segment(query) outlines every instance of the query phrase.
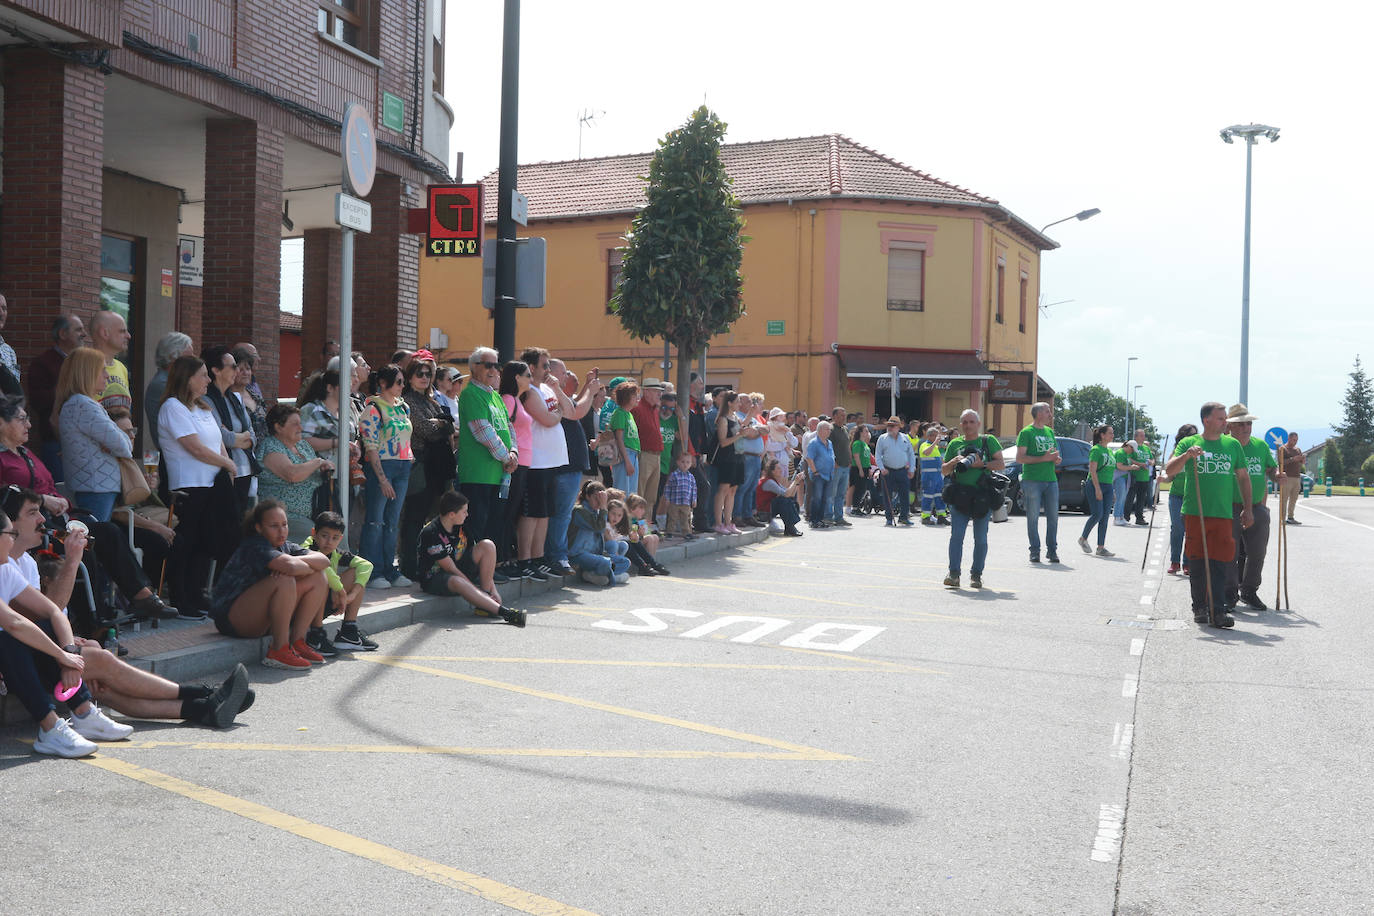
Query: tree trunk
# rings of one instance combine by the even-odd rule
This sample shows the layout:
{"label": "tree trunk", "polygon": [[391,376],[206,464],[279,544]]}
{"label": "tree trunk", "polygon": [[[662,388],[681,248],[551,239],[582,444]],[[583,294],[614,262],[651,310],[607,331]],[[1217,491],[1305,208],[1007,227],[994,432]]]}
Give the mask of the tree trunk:
{"label": "tree trunk", "polygon": [[[687,417],[690,407],[690,362],[693,355],[688,345],[680,341],[675,344],[678,356],[676,370],[678,435],[676,442],[681,444],[683,450],[690,451]],[[675,442],[674,463],[678,453]]]}

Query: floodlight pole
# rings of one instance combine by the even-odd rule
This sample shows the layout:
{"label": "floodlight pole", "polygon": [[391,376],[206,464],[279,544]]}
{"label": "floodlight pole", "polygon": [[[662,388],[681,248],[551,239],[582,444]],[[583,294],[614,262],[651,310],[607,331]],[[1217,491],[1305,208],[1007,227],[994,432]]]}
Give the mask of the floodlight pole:
{"label": "floodlight pole", "polygon": [[516,224],[513,212],[514,197],[517,189],[517,163],[519,92],[519,46],[520,0],[505,0],[504,11],[497,223],[497,247],[495,267],[493,344],[502,363],[515,358],[516,289]]}
{"label": "floodlight pole", "polygon": [[1246,150],[1245,206],[1244,225],[1242,310],[1241,323],[1239,401],[1248,404],[1248,353],[1250,302],[1250,281],[1252,162],[1253,148],[1261,136],[1266,137],[1272,142],[1276,142],[1279,135],[1279,128],[1253,123],[1246,125],[1236,125],[1223,129],[1220,134],[1222,140],[1229,144],[1238,136],[1245,142]]}

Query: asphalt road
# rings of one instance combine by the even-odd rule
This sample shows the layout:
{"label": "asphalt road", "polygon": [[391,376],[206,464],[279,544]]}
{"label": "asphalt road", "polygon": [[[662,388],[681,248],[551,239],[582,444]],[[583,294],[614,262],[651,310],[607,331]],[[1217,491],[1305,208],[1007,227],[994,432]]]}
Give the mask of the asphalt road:
{"label": "asphalt road", "polygon": [[[1291,536],[1294,612],[1244,615],[1234,631],[1197,630],[1187,609],[1187,582],[1139,566],[1147,550],[1145,529],[1110,528],[1111,560],[1083,556],[1073,545],[1082,516],[1062,517],[1063,566],[1027,564],[1023,519],[993,526],[983,591],[943,589],[947,529],[894,530],[862,518],[850,532],[815,532],[681,565],[672,576],[604,590],[589,586],[541,596],[524,631],[467,616],[378,634],[382,652],[333,662],[305,676],[254,669],[258,703],[227,733],[152,722],[87,761],[37,759],[24,744],[32,729],[0,731],[0,803],[9,837],[0,868],[0,901],[60,900],[69,913],[369,912],[674,914],[1364,912],[1374,892],[1366,851],[1371,797],[1369,643],[1358,565],[1374,544],[1374,501],[1304,500]],[[1167,544],[1167,513],[1160,511],[1149,554]]]}

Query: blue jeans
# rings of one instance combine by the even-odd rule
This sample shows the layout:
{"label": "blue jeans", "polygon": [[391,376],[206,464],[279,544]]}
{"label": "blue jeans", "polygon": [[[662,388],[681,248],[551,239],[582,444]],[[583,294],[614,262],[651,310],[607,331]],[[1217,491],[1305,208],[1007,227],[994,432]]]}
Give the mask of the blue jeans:
{"label": "blue jeans", "polygon": [[1097,541],[1097,547],[1105,546],[1108,522],[1112,514],[1113,494],[1111,486],[1099,483],[1103,491],[1102,500],[1098,499],[1091,481],[1085,481],[1084,485],[1085,499],[1088,514],[1088,518],[1082,533],[1082,538],[1086,539],[1092,531],[1094,526],[1098,526]]}
{"label": "blue jeans", "polygon": [[1126,505],[1126,496],[1129,491],[1132,480],[1129,474],[1114,478],[1112,487],[1113,497],[1113,514],[1115,519],[1123,521]]}
{"label": "blue jeans", "polygon": [[733,517],[746,519],[754,516],[756,504],[756,490],[761,471],[762,455],[742,454],[744,473],[743,480],[736,493],[733,510]]}
{"label": "blue jeans", "polygon": [[103,492],[75,491],[73,495],[77,506],[85,509],[99,521],[108,522],[114,507],[121,494],[116,492]]}
{"label": "blue jeans", "polygon": [[830,513],[829,520],[834,521],[841,521],[844,516],[844,502],[849,480],[849,468],[836,466],[830,482],[828,498],[830,505]]}
{"label": "blue jeans", "polygon": [[892,521],[896,513],[902,521],[909,521],[910,515],[909,487],[910,481],[906,467],[894,470],[889,470],[881,476],[878,486],[883,494],[887,521]]}
{"label": "blue jeans", "polygon": [[568,531],[572,512],[580,486],[582,475],[578,470],[564,470],[555,472],[553,476],[553,493],[551,511],[543,553],[545,561],[555,564],[568,561]]}
{"label": "blue jeans", "polygon": [[1039,555],[1041,545],[1038,527],[1038,518],[1043,505],[1046,518],[1046,543],[1050,554],[1057,554],[1057,531],[1059,504],[1059,480],[1049,481],[1026,480],[1022,478],[1021,487],[1025,503],[1028,540],[1031,553]]}
{"label": "blue jeans", "polygon": [[1168,502],[1171,523],[1170,538],[1170,564],[1180,564],[1185,532],[1182,511],[1183,498],[1181,494],[1172,493],[1172,487]]}
{"label": "blue jeans", "polygon": [[951,573],[957,576],[960,571],[966,528],[972,522],[974,537],[974,545],[971,572],[972,576],[981,576],[983,571],[988,548],[987,537],[991,516],[990,512],[977,519],[973,519],[951,506],[950,508],[951,530],[949,546],[949,568]]}
{"label": "blue jeans", "polygon": [[813,524],[824,521],[827,507],[830,481],[818,476],[812,476],[810,480],[810,489],[808,499],[808,522]]}
{"label": "blue jeans", "polygon": [[[612,555],[596,554],[588,552],[578,552],[572,554],[569,558],[572,565],[583,571],[610,577],[629,570],[630,561],[623,552]],[[607,543],[607,549],[613,549],[611,543]]]}
{"label": "blue jeans", "polygon": [[638,480],[639,451],[626,449],[629,458],[627,462],[620,462],[612,467],[613,485],[624,492],[628,495],[637,492]]}
{"label": "blue jeans", "polygon": [[[389,500],[383,496],[380,483],[369,462],[364,462],[366,518],[360,545],[361,555],[374,565],[373,577],[393,581],[401,575],[396,565],[397,537],[400,513],[405,498],[413,462],[399,459],[381,459],[383,475],[394,489],[395,497]],[[406,545],[406,549],[414,550],[416,545]]]}

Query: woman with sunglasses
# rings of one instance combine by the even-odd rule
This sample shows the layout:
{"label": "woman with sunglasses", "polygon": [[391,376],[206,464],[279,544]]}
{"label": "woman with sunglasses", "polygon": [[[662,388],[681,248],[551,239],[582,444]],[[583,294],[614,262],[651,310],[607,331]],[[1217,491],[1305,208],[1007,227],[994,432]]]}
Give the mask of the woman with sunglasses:
{"label": "woman with sunglasses", "polygon": [[414,459],[411,481],[401,515],[398,542],[404,546],[400,553],[400,570],[408,579],[418,579],[417,558],[411,546],[417,543],[424,524],[434,515],[439,496],[451,488],[455,469],[454,444],[454,422],[446,407],[435,400],[433,385],[436,364],[426,351],[420,351],[405,370],[406,386],[402,396],[409,409],[413,429],[411,442]]}
{"label": "woman with sunglasses", "polygon": [[396,563],[399,520],[413,468],[411,438],[413,430],[409,407],[402,395],[407,382],[400,367],[392,364],[373,372],[368,383],[369,397],[360,423],[364,452],[366,519],[361,542],[361,555],[373,564],[374,573],[367,586],[370,590],[394,587],[408,588],[414,583],[402,575]]}
{"label": "woman with sunglasses", "polygon": [[[1165,475],[1170,484],[1168,507],[1171,521],[1170,538],[1170,564],[1167,571],[1171,574],[1189,575],[1188,558],[1182,553],[1185,531],[1182,515],[1182,508],[1188,485],[1188,477],[1186,473],[1181,473],[1172,479]],[[1176,444],[1189,437],[1197,435],[1198,431],[1196,425],[1187,423],[1179,427],[1174,440]],[[1187,450],[1176,446],[1171,457],[1178,455]]]}

